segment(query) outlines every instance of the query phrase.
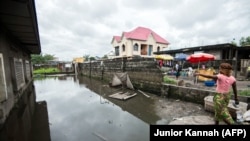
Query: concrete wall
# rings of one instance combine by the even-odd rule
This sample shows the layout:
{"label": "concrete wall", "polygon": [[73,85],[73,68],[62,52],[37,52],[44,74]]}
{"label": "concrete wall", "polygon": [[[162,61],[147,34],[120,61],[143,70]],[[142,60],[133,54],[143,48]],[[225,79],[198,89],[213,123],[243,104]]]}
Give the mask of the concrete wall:
{"label": "concrete wall", "polygon": [[0,67],[0,87],[1,91],[0,96],[0,141],[21,140],[28,140],[31,128],[31,123],[35,107],[36,97],[35,91],[32,78],[30,55],[26,49],[13,37],[0,25],[0,56],[1,60]]}
{"label": "concrete wall", "polygon": [[[108,84],[112,80],[114,73],[121,72],[127,72],[134,87],[141,90],[160,96],[164,96],[169,98],[180,99],[182,100],[200,104],[204,104],[204,98],[210,95],[214,95],[215,91],[208,90],[199,88],[191,87],[187,85],[180,86],[171,84],[167,84],[163,82],[163,75],[156,62],[152,59],[139,58],[139,59],[128,60],[126,59],[107,60],[103,61],[104,67],[101,66],[101,61],[87,62],[88,63],[79,64],[79,74],[80,74],[101,80],[104,79]],[[240,101],[247,102],[247,98],[238,96]]]}
{"label": "concrete wall", "polygon": [[129,60],[125,58],[122,59],[106,60],[103,61],[104,66],[101,66],[101,61],[88,62],[80,64],[79,65],[79,70],[80,70],[79,74],[96,78],[102,80],[100,79],[106,80],[108,84],[113,78],[114,73],[125,72],[127,72],[131,81],[133,85],[136,89],[139,89],[159,95],[161,95],[161,90],[163,78],[163,75],[160,69],[158,68],[157,63],[154,59],[146,58],[141,58]]}
{"label": "concrete wall", "polygon": [[20,97],[18,101],[18,102],[15,103],[15,106],[11,111],[6,120],[4,124],[2,124],[0,132],[0,140],[3,141],[18,140],[23,141],[27,141],[30,139],[30,135],[32,128],[32,121],[35,110],[35,101],[36,97],[34,92],[35,92],[32,84],[31,82]]}
{"label": "concrete wall", "polygon": [[133,85],[135,88],[151,93],[155,94],[159,96],[166,96],[170,98],[182,99],[183,100],[203,104],[203,98],[214,93],[211,91],[206,91],[195,88],[190,87],[180,86],[163,83],[163,75],[157,64],[156,60],[143,58],[141,59],[125,60],[127,59],[107,60],[103,61],[104,66],[102,70],[101,61],[90,62],[86,63],[80,64],[80,74],[91,77],[104,80],[108,83],[112,81],[114,73],[119,72],[127,72]]}
{"label": "concrete wall", "polygon": [[170,84],[164,84],[163,82],[162,87],[162,96],[168,97],[170,98],[179,99],[185,101],[187,101],[200,104],[204,104],[204,99],[205,97],[210,95],[214,95],[215,92],[213,91],[206,90],[202,90],[199,88],[195,88],[183,86],[172,85]]}

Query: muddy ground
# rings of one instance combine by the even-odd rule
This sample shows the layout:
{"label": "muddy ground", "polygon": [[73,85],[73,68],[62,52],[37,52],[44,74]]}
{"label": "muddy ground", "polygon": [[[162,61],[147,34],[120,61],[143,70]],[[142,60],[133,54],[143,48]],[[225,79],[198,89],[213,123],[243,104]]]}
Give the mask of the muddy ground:
{"label": "muddy ground", "polygon": [[157,115],[163,119],[163,120],[158,123],[159,124],[213,124],[213,116],[214,114],[204,109],[204,105],[192,103],[193,102],[189,102],[173,99],[168,99],[163,97],[155,96],[152,95],[152,99],[153,98],[155,102],[154,107]]}

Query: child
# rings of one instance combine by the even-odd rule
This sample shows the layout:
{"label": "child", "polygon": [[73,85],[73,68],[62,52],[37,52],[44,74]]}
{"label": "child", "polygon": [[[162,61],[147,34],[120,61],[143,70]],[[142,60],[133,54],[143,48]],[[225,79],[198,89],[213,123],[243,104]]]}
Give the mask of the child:
{"label": "child", "polygon": [[231,86],[233,89],[234,96],[235,102],[235,104],[239,104],[239,102],[237,96],[236,80],[234,76],[231,75],[232,71],[232,66],[228,63],[221,63],[220,66],[219,70],[219,74],[215,75],[208,75],[197,73],[194,75],[198,76],[202,76],[208,78],[214,79],[215,80],[217,84],[216,88],[216,92],[213,99],[214,104],[215,118],[215,124],[218,125],[219,123],[219,121],[223,120],[226,124],[231,125],[229,124],[234,124],[234,121],[231,116],[227,107],[229,103],[231,97],[230,90]]}

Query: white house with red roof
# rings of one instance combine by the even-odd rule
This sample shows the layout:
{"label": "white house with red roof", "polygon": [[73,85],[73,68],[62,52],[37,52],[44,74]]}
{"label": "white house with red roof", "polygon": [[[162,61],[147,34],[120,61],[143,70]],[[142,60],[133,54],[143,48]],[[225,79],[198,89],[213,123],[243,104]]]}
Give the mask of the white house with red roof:
{"label": "white house with red roof", "polygon": [[153,31],[151,29],[143,27],[138,27],[133,30],[129,32],[123,32],[121,36],[113,36],[111,44],[115,49],[115,58],[124,57],[140,56],[143,57],[154,57],[153,52],[163,51],[163,49],[168,47],[169,43],[169,42]]}

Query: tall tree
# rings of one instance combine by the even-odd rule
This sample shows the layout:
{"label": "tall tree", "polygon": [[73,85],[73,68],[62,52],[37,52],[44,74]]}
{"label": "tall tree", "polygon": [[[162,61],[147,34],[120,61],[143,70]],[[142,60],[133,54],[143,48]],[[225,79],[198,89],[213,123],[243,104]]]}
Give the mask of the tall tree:
{"label": "tall tree", "polygon": [[101,58],[104,59],[108,59],[108,57],[109,56],[105,55]]}
{"label": "tall tree", "polygon": [[42,54],[36,55],[38,54],[32,54],[31,57],[31,62],[34,64],[44,64],[48,62],[49,61],[54,59],[54,55],[47,54],[43,55]]}
{"label": "tall tree", "polygon": [[235,41],[231,41],[231,45],[232,44],[236,46],[237,46],[237,43]]}
{"label": "tall tree", "polygon": [[46,54],[44,55],[43,56],[43,57],[45,60],[46,61],[54,60],[55,56],[54,58],[54,55]]}
{"label": "tall tree", "polygon": [[90,57],[89,59],[90,61],[95,60],[97,59],[94,57]]}
{"label": "tall tree", "polygon": [[245,46],[250,45],[250,36],[249,36],[245,38],[243,37],[242,36],[240,40],[239,43],[240,41],[240,46]]}

